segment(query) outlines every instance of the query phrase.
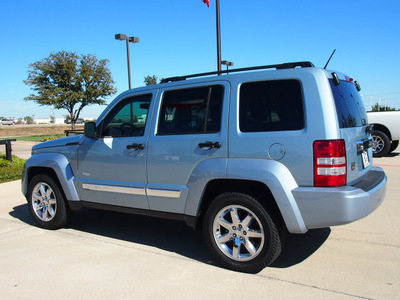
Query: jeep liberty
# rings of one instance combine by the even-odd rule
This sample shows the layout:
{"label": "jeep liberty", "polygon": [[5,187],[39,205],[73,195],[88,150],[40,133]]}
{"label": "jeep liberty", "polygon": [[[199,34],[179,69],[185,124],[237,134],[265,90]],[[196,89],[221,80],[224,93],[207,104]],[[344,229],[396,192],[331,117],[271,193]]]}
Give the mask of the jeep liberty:
{"label": "jeep liberty", "polygon": [[381,204],[385,196],[387,179],[383,170],[373,166],[371,129],[359,92],[359,84],[344,74],[315,67],[310,61],[231,70],[226,75],[213,72],[164,79],[160,84],[128,90],[117,97],[94,122],[85,123],[85,134],[67,137],[42,143],[32,147],[32,157],[26,162],[23,173],[22,191],[26,198],[31,215],[38,226],[48,229],[65,227],[71,216],[71,212],[87,207],[182,220],[194,228],[203,227],[205,241],[216,259],[223,267],[241,272],[256,273],[272,263],[281,252],[285,232],[302,234],[311,229],[345,224],[367,216]]}

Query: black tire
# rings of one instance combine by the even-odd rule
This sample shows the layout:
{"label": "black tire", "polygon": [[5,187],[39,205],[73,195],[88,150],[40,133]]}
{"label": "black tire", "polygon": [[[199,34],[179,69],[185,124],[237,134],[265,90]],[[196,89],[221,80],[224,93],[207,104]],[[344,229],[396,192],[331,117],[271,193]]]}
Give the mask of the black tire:
{"label": "black tire", "polygon": [[385,133],[382,132],[377,130],[373,130],[371,134],[371,135],[373,139],[373,156],[376,157],[380,157],[384,156],[388,154],[390,149],[390,141],[388,137]]}
{"label": "black tire", "polygon": [[224,193],[215,198],[207,210],[204,218],[203,227],[203,232],[206,243],[216,260],[225,268],[246,273],[257,273],[273,262],[278,257],[281,252],[281,239],[276,225],[264,207],[255,199],[247,194],[235,193]]}
{"label": "black tire", "polygon": [[27,195],[28,205],[32,218],[39,227],[47,229],[58,229],[64,227],[68,223],[69,217],[69,212],[65,202],[65,198],[59,187],[53,179],[47,175],[39,174],[32,179],[28,186],[28,191]]}
{"label": "black tire", "polygon": [[399,140],[395,140],[397,141],[392,141],[391,144],[391,148],[390,146],[389,153],[390,153],[394,151],[395,151],[399,144]]}

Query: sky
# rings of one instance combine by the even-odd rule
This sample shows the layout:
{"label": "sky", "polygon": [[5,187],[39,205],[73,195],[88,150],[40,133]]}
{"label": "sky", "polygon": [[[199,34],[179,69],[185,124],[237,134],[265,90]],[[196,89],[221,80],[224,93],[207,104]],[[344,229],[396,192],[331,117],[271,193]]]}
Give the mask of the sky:
{"label": "sky", "polygon": [[[217,70],[215,0],[210,0],[210,9],[200,0],[132,0],[128,1],[80,0],[0,0],[0,116],[16,118],[31,116],[38,118],[47,118],[53,114],[59,119],[68,114],[66,110],[53,110],[48,106],[40,106],[32,101],[23,100],[34,92],[23,81],[27,79],[29,64],[46,58],[50,53],[64,50],[84,54],[94,54],[100,59],[107,59],[118,93],[107,99],[108,104],[120,93],[128,89],[126,43],[115,39],[115,34],[120,33],[140,38],[140,43],[130,44],[132,87],[144,86],[144,76],[155,75],[161,78]],[[344,1],[298,0],[275,1],[265,0],[220,0],[221,32],[221,46],[222,60],[233,61],[236,68],[300,61],[311,61],[318,67],[323,67],[333,50],[337,49],[328,68],[347,74],[361,84],[363,101],[368,111],[371,103],[400,108],[400,0],[375,1],[365,0]],[[96,118],[106,106],[92,105],[83,109],[81,117]]]}

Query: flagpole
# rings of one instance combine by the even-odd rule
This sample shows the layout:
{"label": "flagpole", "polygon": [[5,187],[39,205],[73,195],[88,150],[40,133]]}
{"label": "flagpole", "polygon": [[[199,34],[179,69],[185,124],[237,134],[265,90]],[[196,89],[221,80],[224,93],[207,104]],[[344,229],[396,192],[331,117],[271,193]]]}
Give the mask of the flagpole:
{"label": "flagpole", "polygon": [[218,75],[221,75],[221,69],[222,71],[221,64],[221,41],[220,22],[220,7],[219,0],[216,0],[216,22],[217,40],[217,65]]}

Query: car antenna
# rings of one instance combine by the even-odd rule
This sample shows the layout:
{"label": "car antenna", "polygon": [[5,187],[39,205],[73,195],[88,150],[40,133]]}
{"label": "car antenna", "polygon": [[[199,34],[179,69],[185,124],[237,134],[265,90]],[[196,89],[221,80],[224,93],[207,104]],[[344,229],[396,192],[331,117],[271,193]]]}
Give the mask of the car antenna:
{"label": "car antenna", "polygon": [[325,70],[328,65],[330,61],[336,50],[337,49],[334,49],[326,64],[324,68]]}

